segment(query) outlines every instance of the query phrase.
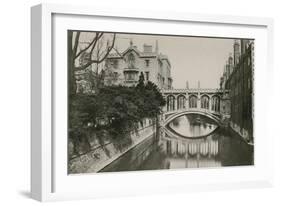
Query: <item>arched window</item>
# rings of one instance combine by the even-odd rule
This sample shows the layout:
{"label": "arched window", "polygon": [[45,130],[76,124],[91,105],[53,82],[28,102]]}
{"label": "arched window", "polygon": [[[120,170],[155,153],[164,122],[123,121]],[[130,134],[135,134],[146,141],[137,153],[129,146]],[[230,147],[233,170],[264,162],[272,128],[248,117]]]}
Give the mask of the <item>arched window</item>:
{"label": "arched window", "polygon": [[171,111],[175,110],[175,97],[171,95],[170,94],[167,98],[167,111]]}
{"label": "arched window", "polygon": [[186,100],[185,96],[181,95],[179,95],[177,99],[177,109],[185,109],[185,104]]}
{"label": "arched window", "polygon": [[201,97],[201,108],[208,109],[209,109],[209,97],[205,95]]}
{"label": "arched window", "polygon": [[131,52],[128,56],[128,68],[134,68],[135,62],[135,57]]}
{"label": "arched window", "polygon": [[197,106],[197,97],[195,96],[190,96],[189,99],[189,108],[196,108]]}
{"label": "arched window", "polygon": [[213,96],[212,99],[212,108],[211,109],[216,112],[219,112],[220,110],[220,100],[218,96]]}

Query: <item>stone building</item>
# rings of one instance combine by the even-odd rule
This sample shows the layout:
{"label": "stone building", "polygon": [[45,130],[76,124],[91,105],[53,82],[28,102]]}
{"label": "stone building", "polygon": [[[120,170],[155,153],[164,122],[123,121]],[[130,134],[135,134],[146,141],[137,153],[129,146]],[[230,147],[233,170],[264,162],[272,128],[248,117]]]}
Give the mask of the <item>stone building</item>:
{"label": "stone building", "polygon": [[224,67],[224,70],[223,75],[220,80],[220,89],[222,89],[224,91],[222,95],[222,99],[220,107],[221,114],[224,115],[222,116],[229,119],[230,118],[231,110],[231,105],[230,100],[229,91],[226,87],[226,81],[230,76],[233,70],[234,64],[232,54],[230,53],[228,58]]}
{"label": "stone building", "polygon": [[158,42],[156,41],[155,49],[150,45],[144,44],[142,52],[135,46],[131,40],[129,46],[125,51],[121,52],[111,53],[107,58],[105,62],[105,85],[117,85],[132,86],[136,85],[139,79],[140,74],[143,73],[146,81],[150,81],[154,83],[161,89],[168,89],[172,88],[171,65],[169,60],[167,56],[159,53],[158,48]]}
{"label": "stone building", "polygon": [[226,89],[230,91],[229,96],[231,104],[230,108],[231,116],[230,126],[238,133],[248,141],[253,142],[253,91],[253,79],[254,57],[254,42],[249,40],[244,39],[239,41],[235,39],[234,46],[234,60],[233,64],[228,63],[221,80],[221,87]]}

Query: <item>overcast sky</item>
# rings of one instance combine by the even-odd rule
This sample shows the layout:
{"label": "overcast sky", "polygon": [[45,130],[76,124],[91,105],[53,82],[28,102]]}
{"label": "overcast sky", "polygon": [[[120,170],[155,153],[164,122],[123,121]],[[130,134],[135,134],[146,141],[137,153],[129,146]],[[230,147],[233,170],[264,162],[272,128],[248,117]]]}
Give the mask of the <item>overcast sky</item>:
{"label": "overcast sky", "polygon": [[128,48],[130,40],[131,38],[134,45],[138,47],[139,50],[143,51],[143,43],[153,45],[153,50],[155,50],[155,44],[157,39],[158,41],[159,52],[160,52],[168,56],[171,64],[171,72],[173,80],[173,88],[186,88],[186,81],[190,82],[188,87],[193,88],[197,86],[199,80],[201,88],[218,88],[220,78],[223,72],[224,66],[230,53],[233,53],[233,45],[234,41],[233,39],[213,38],[191,37],[168,36],[148,35],[124,34],[117,34],[116,38],[115,47],[121,52]]}
{"label": "overcast sky", "polygon": [[173,80],[173,88],[185,88],[187,80],[189,83],[189,88],[197,87],[198,81],[200,81],[201,88],[218,88],[220,78],[223,72],[223,68],[230,53],[233,53],[233,39],[211,38],[189,37],[167,36],[145,35],[133,35],[117,34],[116,47],[121,51],[125,50],[129,45],[130,38],[140,51],[142,51],[144,43],[153,45],[153,51],[155,48],[155,43],[157,39],[158,41],[159,52],[166,54],[169,58],[171,65],[171,72]]}

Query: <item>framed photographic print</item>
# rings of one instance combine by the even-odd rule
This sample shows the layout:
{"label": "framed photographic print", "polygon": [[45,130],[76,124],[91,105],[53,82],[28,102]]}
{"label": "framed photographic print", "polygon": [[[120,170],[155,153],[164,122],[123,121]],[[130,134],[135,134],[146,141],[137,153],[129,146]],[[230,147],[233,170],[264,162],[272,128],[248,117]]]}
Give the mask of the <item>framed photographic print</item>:
{"label": "framed photographic print", "polygon": [[32,7],[32,150],[31,154],[32,166],[31,194],[33,198],[41,201],[89,198],[125,195],[191,191],[268,186],[272,186],[272,144],[273,136],[268,127],[268,113],[272,73],[272,20],[265,18],[199,15],[179,13],[165,13],[141,11],[115,11],[108,9],[47,4]]}

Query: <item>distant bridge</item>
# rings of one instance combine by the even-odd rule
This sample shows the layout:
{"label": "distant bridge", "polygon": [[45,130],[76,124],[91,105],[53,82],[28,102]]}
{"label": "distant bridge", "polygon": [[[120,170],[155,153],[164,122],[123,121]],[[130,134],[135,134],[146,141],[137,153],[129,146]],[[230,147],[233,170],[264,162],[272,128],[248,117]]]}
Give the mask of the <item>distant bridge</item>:
{"label": "distant bridge", "polygon": [[166,105],[163,107],[162,124],[164,127],[166,125],[174,119],[180,116],[187,114],[198,114],[206,116],[212,119],[220,125],[222,112],[223,100],[226,93],[228,95],[229,91],[220,89],[203,89],[198,88],[194,89],[177,89],[161,90],[162,94],[166,100]]}

